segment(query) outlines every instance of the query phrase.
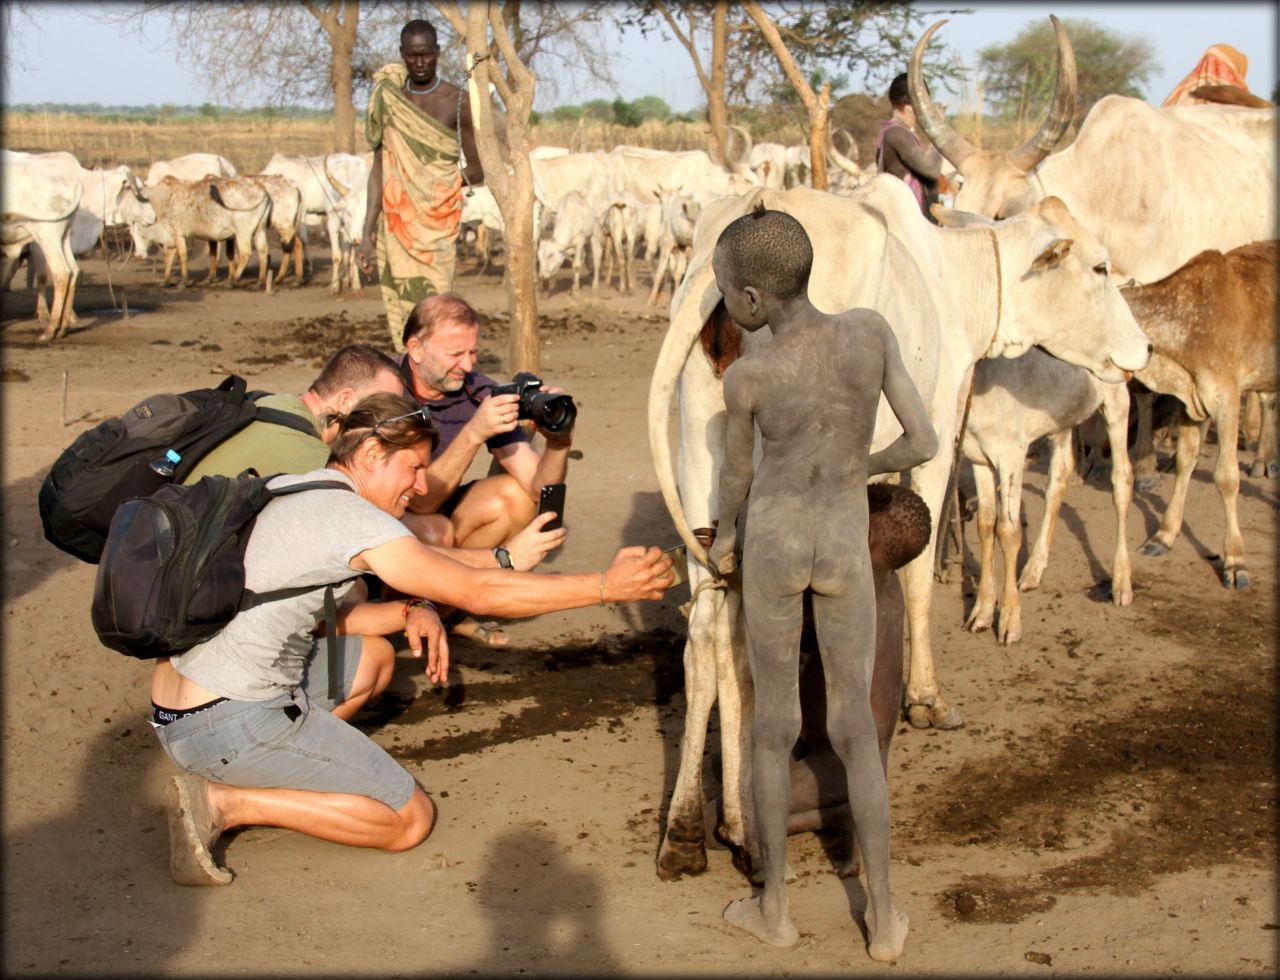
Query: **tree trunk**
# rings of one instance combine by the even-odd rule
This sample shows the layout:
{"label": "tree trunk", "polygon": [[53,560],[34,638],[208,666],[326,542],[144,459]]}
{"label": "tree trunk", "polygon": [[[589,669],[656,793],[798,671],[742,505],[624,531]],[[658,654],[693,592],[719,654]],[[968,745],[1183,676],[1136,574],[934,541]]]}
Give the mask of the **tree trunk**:
{"label": "tree trunk", "polygon": [[830,81],[824,82],[821,92],[813,105],[808,106],[810,123],[811,184],[814,189],[826,190],[830,187],[827,169],[826,148],[828,137],[828,123],[830,95]]}
{"label": "tree trunk", "polygon": [[[513,372],[540,370],[540,347],[537,321],[535,244],[533,234],[533,178],[525,133],[533,103],[536,78],[519,59],[497,3],[474,0],[468,6],[465,25],[455,9],[437,2],[437,7],[466,39],[468,65],[475,65],[467,82],[479,155],[485,172],[485,178],[504,220],[505,277],[511,326],[510,362]],[[488,94],[491,80],[506,105],[502,115],[508,151],[504,154],[499,140],[498,115]],[[490,57],[490,28],[497,51]],[[499,56],[508,69],[505,78],[498,64]]]}
{"label": "tree trunk", "polygon": [[342,4],[345,15],[331,36],[332,52],[332,73],[334,100],[334,144],[337,152],[355,153],[355,111],[353,103],[353,54],[359,10],[357,0],[348,0]]}
{"label": "tree trunk", "polygon": [[725,70],[727,54],[727,0],[717,0],[713,14],[711,71],[710,84],[707,88],[708,104],[708,119],[710,131],[709,154],[714,162],[722,166],[727,166],[728,116],[725,91]]}
{"label": "tree trunk", "polygon": [[353,153],[355,146],[355,112],[353,104],[353,57],[359,14],[359,0],[340,0],[330,3],[322,9],[310,0],[304,0],[303,5],[324,30],[331,49],[331,84],[334,100],[334,145],[337,152]]}
{"label": "tree trunk", "polygon": [[742,0],[742,6],[754,22],[776,56],[783,71],[806,108],[810,125],[809,143],[811,156],[811,183],[815,189],[826,190],[828,186],[826,153],[828,106],[830,91],[830,82],[825,82],[820,96],[816,96],[782,39],[776,25],[756,0]]}

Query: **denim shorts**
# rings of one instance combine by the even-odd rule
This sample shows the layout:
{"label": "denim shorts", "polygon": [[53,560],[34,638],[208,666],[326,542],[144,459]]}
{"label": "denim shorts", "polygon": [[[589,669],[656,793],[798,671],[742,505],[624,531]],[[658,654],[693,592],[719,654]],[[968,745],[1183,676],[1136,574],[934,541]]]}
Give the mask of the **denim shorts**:
{"label": "denim shorts", "polygon": [[[155,730],[167,755],[180,768],[226,785],[259,788],[291,788],[318,792],[354,794],[377,799],[399,812],[409,801],[417,784],[411,775],[359,729],[332,715],[326,705],[327,659],[322,641],[310,660],[326,663],[305,681],[321,696],[313,698],[304,687],[267,701],[226,701]],[[360,637],[350,637],[343,643],[344,693],[350,688],[359,652]]]}

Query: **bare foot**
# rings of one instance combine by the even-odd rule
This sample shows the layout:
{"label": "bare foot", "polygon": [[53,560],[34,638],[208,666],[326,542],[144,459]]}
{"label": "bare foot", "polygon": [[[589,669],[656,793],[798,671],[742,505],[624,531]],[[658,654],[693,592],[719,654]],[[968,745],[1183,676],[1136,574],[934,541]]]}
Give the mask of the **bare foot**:
{"label": "bare foot", "polygon": [[882,962],[891,962],[899,958],[903,950],[909,927],[908,915],[893,907],[888,929],[872,930],[868,921],[868,932],[870,936],[868,951],[872,959]]}
{"label": "bare foot", "polygon": [[751,897],[736,900],[727,906],[723,913],[723,918],[728,922],[745,930],[764,942],[774,946],[787,947],[795,945],[799,937],[798,931],[788,916],[784,913],[778,923],[770,925],[762,909],[762,898]]}
{"label": "bare foot", "polygon": [[232,872],[218,866],[211,853],[210,849],[220,836],[222,825],[208,799],[207,782],[201,777],[188,772],[171,778],[167,788],[168,818],[171,850],[170,865],[172,877],[180,884],[198,886],[225,885],[233,880]]}

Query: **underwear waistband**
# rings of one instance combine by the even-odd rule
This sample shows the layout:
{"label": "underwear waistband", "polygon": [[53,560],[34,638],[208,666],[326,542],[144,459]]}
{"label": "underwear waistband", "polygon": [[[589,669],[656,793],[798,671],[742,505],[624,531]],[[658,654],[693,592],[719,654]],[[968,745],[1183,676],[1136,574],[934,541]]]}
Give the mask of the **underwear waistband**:
{"label": "underwear waistband", "polygon": [[185,709],[173,709],[161,707],[152,702],[152,724],[156,727],[163,727],[183,718],[196,714],[209,709],[228,700],[226,697],[220,697],[204,704]]}

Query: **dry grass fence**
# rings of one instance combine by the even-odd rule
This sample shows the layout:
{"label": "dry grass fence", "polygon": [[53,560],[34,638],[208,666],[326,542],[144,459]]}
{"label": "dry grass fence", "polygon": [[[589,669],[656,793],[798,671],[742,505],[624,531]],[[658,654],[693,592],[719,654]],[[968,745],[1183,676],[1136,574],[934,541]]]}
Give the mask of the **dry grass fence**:
{"label": "dry grass fence", "polygon": [[[317,155],[333,150],[334,144],[333,123],[326,119],[296,119],[242,118],[158,120],[153,122],[109,120],[93,116],[47,113],[6,113],[3,124],[3,145],[8,149],[34,151],[68,150],[86,166],[115,166],[123,163],[143,174],[152,162],[194,152],[215,152],[227,158],[242,173],[258,173],[274,153]],[[636,128],[595,122],[580,128],[573,122],[546,121],[530,128],[530,144],[565,146],[578,150],[609,149],[623,143],[668,150],[705,149],[708,143],[707,125],[700,122],[662,122],[651,120]],[[971,116],[955,120],[958,133],[996,150],[1022,141],[1011,127],[994,125]],[[755,138],[789,142],[800,142],[804,136],[800,126],[774,120]],[[357,122],[355,144],[358,151],[365,150],[362,116]],[[872,135],[879,124],[868,118],[862,128]],[[863,162],[870,161],[869,147],[861,147]],[[867,135],[859,131],[859,142],[869,142]]]}

